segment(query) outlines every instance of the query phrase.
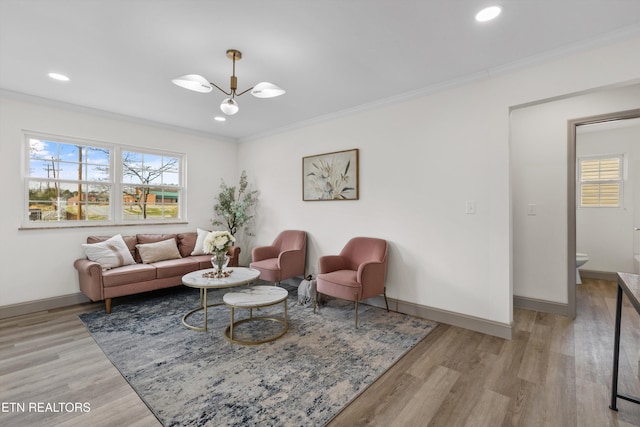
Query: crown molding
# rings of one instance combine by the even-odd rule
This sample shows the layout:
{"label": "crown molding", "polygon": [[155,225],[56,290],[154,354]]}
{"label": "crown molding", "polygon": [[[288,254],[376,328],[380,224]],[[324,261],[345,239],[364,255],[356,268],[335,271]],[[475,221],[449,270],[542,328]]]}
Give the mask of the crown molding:
{"label": "crown molding", "polygon": [[423,97],[447,90],[517,71],[528,67],[600,47],[605,46],[640,35],[640,24],[620,29],[596,38],[587,39],[515,61],[498,66],[486,69],[477,73],[471,74],[432,85],[416,90],[403,93],[369,103],[317,117],[265,132],[238,139],[239,142],[247,142],[272,136],[359,113],[376,109],[417,98]]}
{"label": "crown molding", "polygon": [[47,98],[0,88],[0,96],[17,100],[34,103],[40,105],[67,110],[80,113],[84,113],[111,119],[119,120],[146,126],[158,128],[208,138],[213,138],[224,142],[237,143],[237,139],[226,136],[201,131],[136,117],[85,106],[54,100]]}

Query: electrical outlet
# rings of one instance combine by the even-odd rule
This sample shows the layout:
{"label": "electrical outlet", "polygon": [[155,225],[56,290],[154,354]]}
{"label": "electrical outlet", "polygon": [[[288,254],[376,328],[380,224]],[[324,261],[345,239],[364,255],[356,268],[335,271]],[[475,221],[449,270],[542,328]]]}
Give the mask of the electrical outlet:
{"label": "electrical outlet", "polygon": [[466,201],[466,205],[465,212],[467,214],[475,214],[476,212],[476,206],[475,201]]}
{"label": "electrical outlet", "polygon": [[527,207],[527,215],[533,216],[537,215],[537,205],[535,204],[528,204]]}

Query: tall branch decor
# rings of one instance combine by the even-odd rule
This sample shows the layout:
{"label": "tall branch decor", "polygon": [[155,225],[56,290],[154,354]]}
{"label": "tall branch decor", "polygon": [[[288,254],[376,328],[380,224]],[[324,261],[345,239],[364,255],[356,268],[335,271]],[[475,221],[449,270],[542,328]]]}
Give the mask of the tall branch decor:
{"label": "tall branch decor", "polygon": [[214,207],[214,213],[215,217],[211,223],[216,226],[220,225],[225,226],[234,237],[239,229],[243,230],[245,234],[251,236],[250,223],[254,215],[254,211],[257,201],[258,191],[248,189],[247,172],[243,170],[241,175],[237,192],[235,186],[228,187],[221,179],[220,192],[216,198],[217,202]]}

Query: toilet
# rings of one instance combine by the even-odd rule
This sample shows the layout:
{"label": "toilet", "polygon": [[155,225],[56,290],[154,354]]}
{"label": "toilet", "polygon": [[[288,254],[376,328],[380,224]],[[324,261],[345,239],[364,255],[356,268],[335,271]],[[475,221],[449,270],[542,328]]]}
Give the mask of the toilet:
{"label": "toilet", "polygon": [[582,283],[579,271],[578,269],[582,266],[587,262],[589,261],[589,258],[587,254],[581,253],[576,253],[576,284],[580,284]]}

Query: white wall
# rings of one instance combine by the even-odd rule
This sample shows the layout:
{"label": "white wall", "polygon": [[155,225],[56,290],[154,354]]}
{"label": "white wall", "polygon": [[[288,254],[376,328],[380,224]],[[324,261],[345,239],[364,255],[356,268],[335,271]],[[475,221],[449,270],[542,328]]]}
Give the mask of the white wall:
{"label": "white wall", "polygon": [[[513,231],[514,256],[522,266],[521,238],[524,232],[535,250],[526,253],[527,262],[552,268],[552,277],[537,269],[518,275],[518,292],[542,299],[566,300],[566,284],[562,293],[549,295],[535,285],[540,281],[566,281],[566,210],[563,206],[564,183],[558,192],[554,181],[533,189],[536,199],[527,194],[516,197],[554,206],[536,218],[544,221],[539,234],[530,233],[520,220],[511,226],[510,175],[518,187],[529,175],[535,176],[539,157],[556,157],[556,151],[544,143],[529,162],[520,160],[519,148],[528,146],[509,138],[509,107],[640,78],[640,37],[612,45],[530,67],[437,93],[243,143],[239,155],[240,168],[253,171],[261,191],[261,208],[256,243],[269,243],[282,228],[306,229],[310,239],[307,268],[314,273],[319,255],[337,253],[349,238],[360,234],[388,239],[390,244],[387,290],[390,297],[434,308],[477,317],[503,324],[512,323],[511,235]],[[301,157],[351,148],[360,148],[360,200],[347,202],[302,202],[301,197]],[[551,174],[566,182],[566,161],[561,153],[555,161]],[[478,207],[475,215],[465,215],[465,203],[473,199]],[[549,246],[563,248],[547,263]],[[516,151],[514,168],[509,168],[509,149]],[[521,216],[519,203],[512,215]],[[566,124],[562,148],[566,152]],[[518,188],[511,191],[515,195],[523,189]]]}
{"label": "white wall", "polygon": [[[461,89],[442,93],[382,109],[359,114],[241,145],[239,158],[243,169],[253,171],[261,190],[259,241],[268,242],[283,228],[299,228],[309,232],[308,271],[315,272],[319,255],[339,252],[349,238],[360,235],[384,238],[390,243],[387,295],[391,297],[509,323],[508,199],[497,194],[507,195],[506,130],[502,130],[502,143],[494,143],[496,133],[492,124],[499,120],[495,110],[484,108],[490,95],[490,85],[485,82]],[[360,149],[360,201],[303,202],[301,192],[301,159],[305,156],[353,148]],[[469,200],[476,200],[477,214],[465,215],[465,202]]]}
{"label": "white wall", "polygon": [[[4,183],[0,213],[0,235],[2,244],[0,294],[0,307],[18,303],[79,293],[78,279],[72,262],[83,255],[80,243],[85,243],[88,235],[130,234],[152,232],[176,232],[210,226],[215,196],[218,192],[221,177],[230,183],[238,179],[237,168],[237,148],[236,144],[107,116],[36,102],[31,99],[0,94],[0,154],[3,166],[0,170],[0,181]],[[48,230],[19,230],[24,209],[23,182],[21,175],[23,130],[27,130],[67,136],[185,153],[189,193],[187,206],[188,224],[155,226],[101,227]]]}
{"label": "white wall", "polygon": [[[514,110],[511,116],[511,166],[512,170],[514,265],[514,295],[567,304],[568,233],[567,218],[567,120],[631,109],[640,107],[640,84],[631,86],[618,87],[540,104]],[[528,204],[537,204],[537,216],[527,215],[526,208]]]}
{"label": "white wall", "polygon": [[640,125],[610,129],[607,124],[586,126],[591,130],[583,132],[578,131],[576,149],[577,156],[625,155],[623,192],[623,204],[617,208],[576,208],[576,251],[588,254],[590,259],[582,268],[589,270],[608,272],[634,272],[633,255],[634,251],[634,213],[640,216],[640,200],[634,199],[635,187],[640,184],[638,180],[640,171],[633,169],[640,166]]}

